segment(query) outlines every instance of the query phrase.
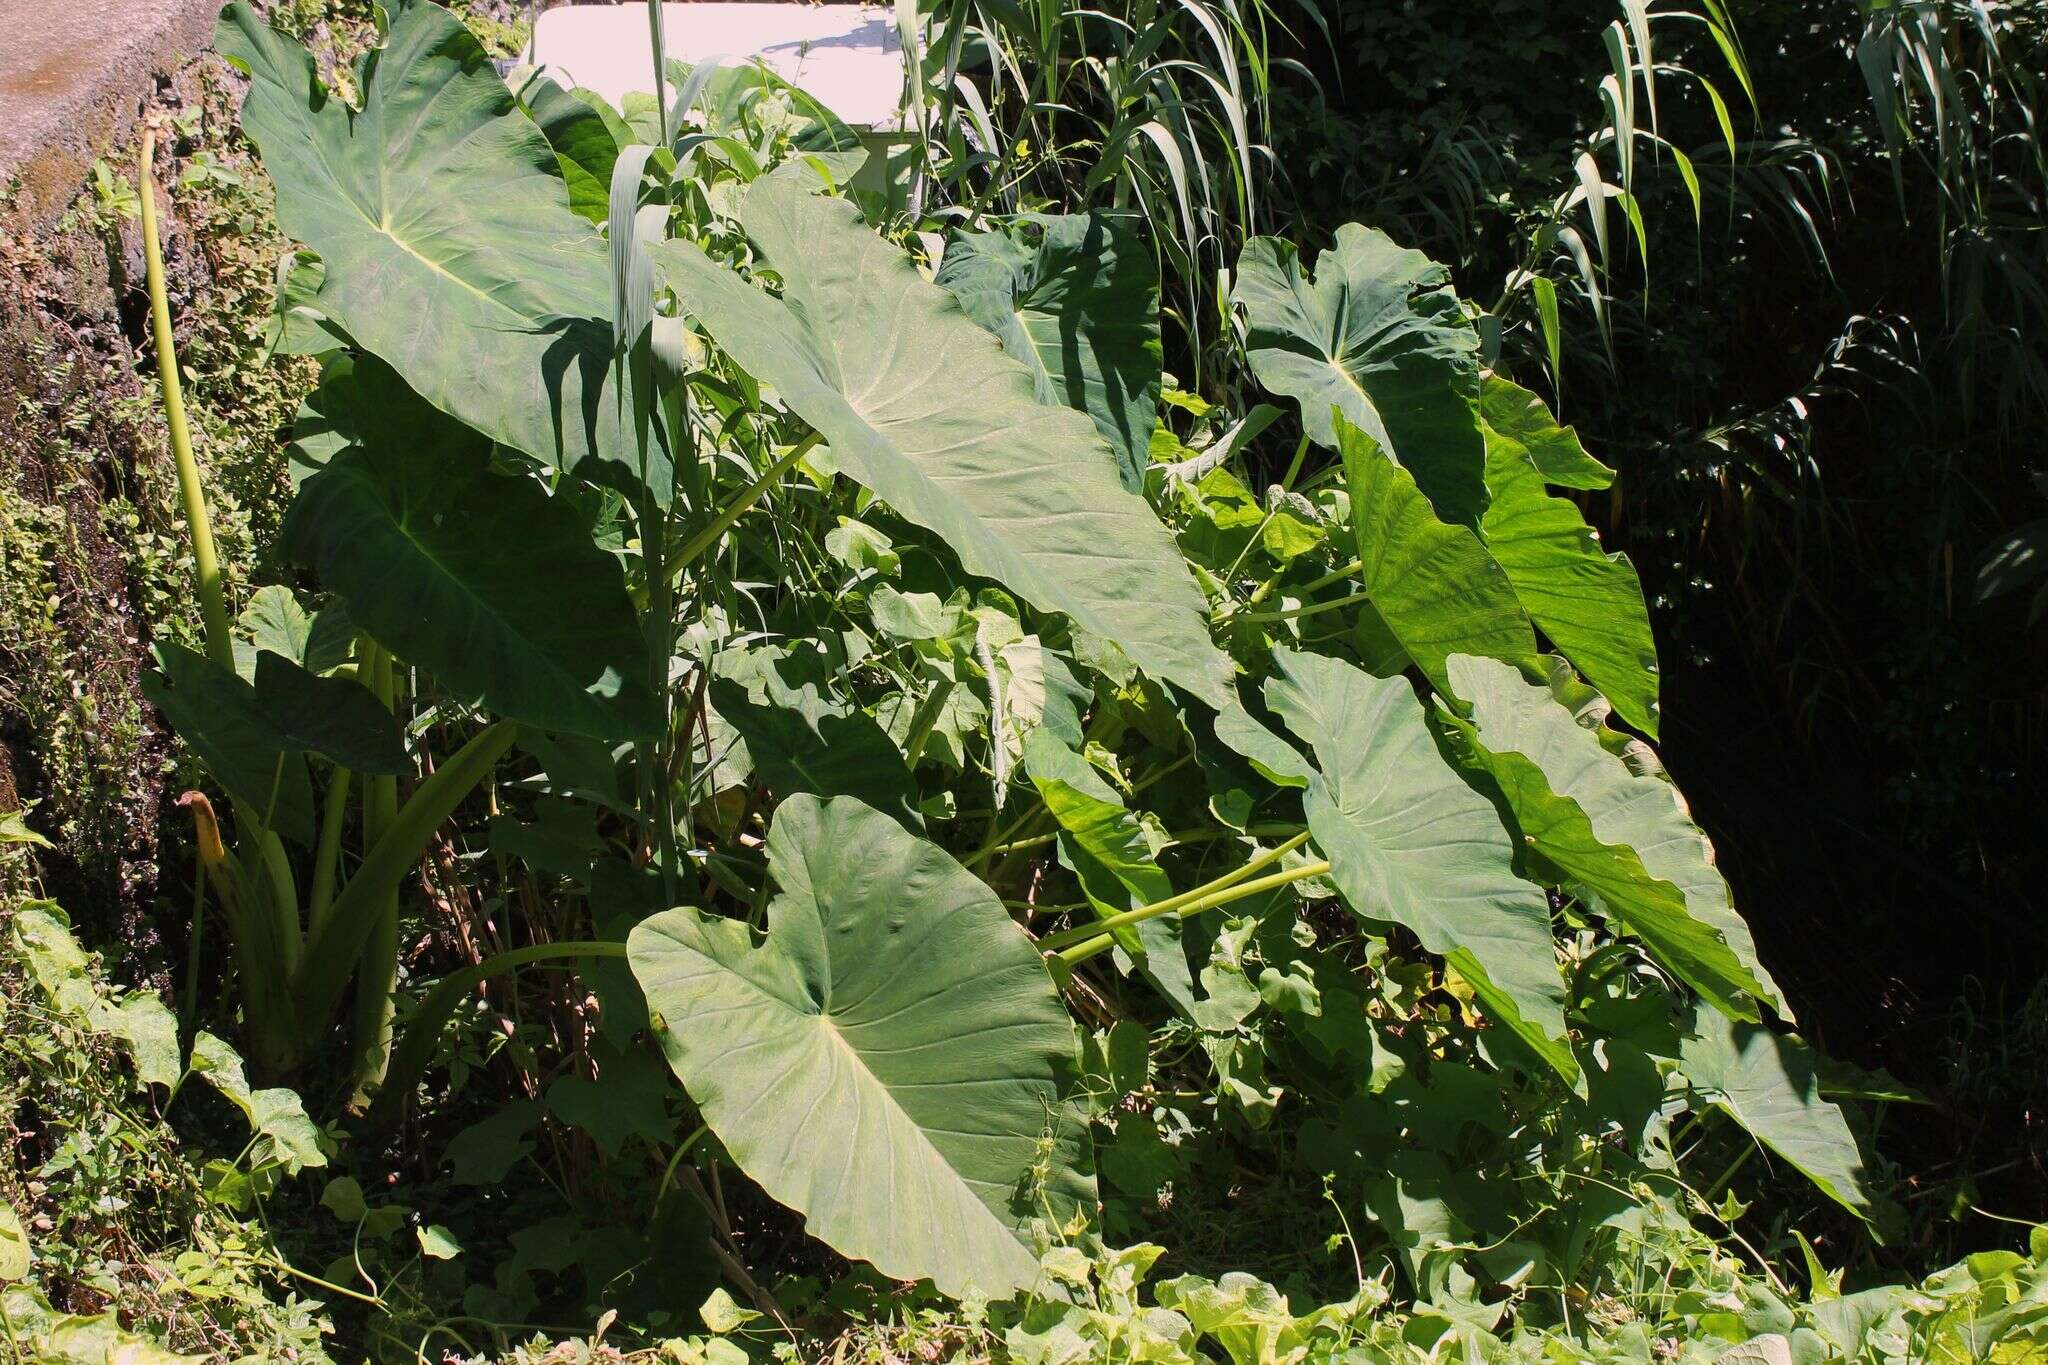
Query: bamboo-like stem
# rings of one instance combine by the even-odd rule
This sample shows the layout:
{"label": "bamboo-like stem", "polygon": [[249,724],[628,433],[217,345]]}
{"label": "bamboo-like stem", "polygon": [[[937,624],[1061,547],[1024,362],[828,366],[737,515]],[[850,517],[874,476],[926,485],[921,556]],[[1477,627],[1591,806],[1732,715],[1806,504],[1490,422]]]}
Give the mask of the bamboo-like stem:
{"label": "bamboo-like stem", "polygon": [[[378,894],[358,962],[353,1013],[350,1109],[360,1110],[385,1074],[391,1053],[399,952],[399,881],[394,880]],[[365,846],[372,847],[393,827],[397,817],[397,779],[393,775],[368,776],[363,793]],[[370,643],[365,650],[364,666],[370,691],[387,710],[395,707],[397,690],[391,655]]]}
{"label": "bamboo-like stem", "polygon": [[309,891],[308,912],[309,935],[318,935],[330,909],[339,873],[340,848],[353,776],[351,770],[336,766],[331,775],[324,800],[323,817],[314,859],[313,880]]}
{"label": "bamboo-like stem", "polygon": [[[192,446],[164,276],[154,177],[155,129],[144,129],[138,165],[140,212],[152,332],[167,427],[175,462],[184,516],[193,547],[196,592],[200,602],[207,658],[231,672],[235,667],[232,631],[207,502]],[[247,861],[261,870],[265,883],[261,891],[251,888],[246,914],[266,917],[263,937],[271,946],[276,962],[265,962],[258,971],[288,973],[295,968],[299,943],[296,889],[282,846],[253,811],[236,802],[240,841],[255,840],[255,856]]]}

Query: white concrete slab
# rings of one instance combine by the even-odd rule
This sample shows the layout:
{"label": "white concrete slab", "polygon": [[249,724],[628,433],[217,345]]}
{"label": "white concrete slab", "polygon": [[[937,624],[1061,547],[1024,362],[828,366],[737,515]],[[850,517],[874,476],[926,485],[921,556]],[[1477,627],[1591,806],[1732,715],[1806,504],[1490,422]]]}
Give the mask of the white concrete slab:
{"label": "white concrete slab", "polygon": [[[745,62],[757,57],[780,76],[814,96],[846,122],[857,127],[896,127],[900,121],[906,70],[891,8],[866,4],[721,3],[663,3],[665,55],[692,64],[716,56]],[[643,4],[581,5],[552,9],[540,15],[525,59],[561,82],[591,89],[616,104],[629,92],[651,93],[655,86],[647,13]]]}

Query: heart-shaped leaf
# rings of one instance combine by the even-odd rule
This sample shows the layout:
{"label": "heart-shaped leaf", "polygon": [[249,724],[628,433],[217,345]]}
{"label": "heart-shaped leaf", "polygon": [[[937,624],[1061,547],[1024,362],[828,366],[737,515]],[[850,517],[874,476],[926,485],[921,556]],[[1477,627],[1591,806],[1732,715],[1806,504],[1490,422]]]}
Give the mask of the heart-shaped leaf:
{"label": "heart-shaped leaf", "polygon": [[1758,959],[1751,933],[1735,910],[1725,881],[1713,866],[1706,838],[1686,815],[1675,789],[1657,776],[1635,773],[1543,685],[1526,681],[1514,668],[1494,660],[1458,657],[1449,662],[1455,692],[1472,705],[1475,753],[1498,783],[1531,847],[1573,883],[1585,888],[1621,927],[1644,941],[1662,964],[1726,1012],[1754,1019],[1752,997],[1777,1004],[1777,989]]}
{"label": "heart-shaped leaf", "polygon": [[1474,525],[1485,504],[1484,451],[1479,412],[1479,337],[1464,317],[1446,268],[1366,227],[1346,223],[1317,261],[1313,280],[1306,273],[1293,244],[1276,238],[1253,238],[1241,255],[1233,299],[1247,311],[1247,359],[1265,388],[1299,401],[1304,429],[1323,446],[1336,447],[1332,408],[1369,435],[1410,473],[1445,522]]}
{"label": "heart-shaped leaf", "polygon": [[241,121],[276,185],[278,220],[286,234],[316,250],[326,270],[317,305],[353,342],[397,368],[425,400],[505,444],[565,470],[595,458],[615,480],[638,477],[633,442],[619,431],[619,405],[611,390],[610,277],[605,244],[592,224],[572,211],[557,152],[518,105],[476,39],[449,10],[427,3],[393,4],[389,36],[354,71],[361,106],[356,110],[320,86],[312,54],[271,28],[246,0],[222,12],[215,45],[252,78]]}
{"label": "heart-shaped leaf", "polygon": [[768,861],[782,892],[770,905],[765,943],[740,922],[678,908],[636,926],[628,950],[672,1067],[736,1162],[774,1198],[805,1215],[811,1233],[899,1279],[931,1278],[943,1292],[1003,1294],[1034,1282],[1040,1270],[1026,1231],[1033,1217],[1062,1221],[1095,1198],[1085,1131],[1068,1112],[1062,1078],[1077,1064],[1073,1029],[1040,959],[985,886],[939,848],[906,832],[895,820],[849,797],[821,802],[801,795],[779,807],[767,841]]}
{"label": "heart-shaped leaf", "polygon": [[1506,574],[1469,527],[1441,522],[1407,470],[1394,462],[1372,437],[1337,413],[1332,421],[1346,474],[1353,525],[1361,563],[1360,578],[1381,621],[1405,653],[1439,691],[1450,691],[1444,660],[1453,652],[1519,658],[1535,652],[1533,631]]}
{"label": "heart-shaped leaf", "polygon": [[[1626,555],[1606,552],[1574,503],[1548,493],[1532,450],[1577,449],[1577,442],[1551,422],[1546,434],[1524,408],[1515,412],[1520,434],[1505,437],[1490,425],[1499,405],[1490,400],[1496,381],[1488,379],[1487,482],[1492,497],[1479,527],[1487,551],[1504,571],[1516,598],[1544,633],[1612,703],[1623,719],[1654,738],[1657,732],[1659,677],[1656,647],[1638,575]],[[1585,471],[1560,459],[1552,461],[1574,479]],[[1460,652],[1509,657],[1491,650],[1473,649]]]}
{"label": "heart-shaped leaf", "polygon": [[646,645],[617,559],[593,543],[578,512],[532,479],[491,473],[487,441],[421,402],[384,364],[365,357],[347,369],[331,368],[321,388],[341,387],[352,396],[332,402],[328,411],[346,415],[344,433],[353,442],[304,482],[285,519],[281,548],[346,600],[351,618],[392,653],[431,672],[450,692],[535,726],[607,739],[653,734],[662,718],[647,681]]}
{"label": "heart-shaped leaf", "polygon": [[1681,1042],[1679,1069],[1692,1088],[1815,1183],[1825,1194],[1862,1219],[1875,1219],[1881,1207],[1870,1188],[1861,1150],[1839,1107],[1822,1097],[1814,1053],[1796,1039],[1782,1037],[1759,1025],[1737,1022],[1711,1011],[1701,1011],[1692,1034]]}
{"label": "heart-shaped leaf", "polygon": [[[1058,824],[1062,856],[1075,875],[1089,904],[1101,918],[1172,897],[1172,883],[1158,864],[1139,820],[1089,762],[1048,730],[1038,730],[1024,743],[1024,766],[1047,810]],[[1183,921],[1177,915],[1164,915],[1113,931],[1118,944],[1170,1002],[1191,1018],[1195,1007],[1193,980],[1182,944]]]}
{"label": "heart-shaped leaf", "polygon": [[283,747],[276,724],[259,702],[254,687],[231,671],[184,647],[165,641],[155,651],[160,672],[143,676],[143,692],[205,764],[208,772],[239,804],[261,819],[267,811],[269,828],[303,846],[312,847],[315,824],[314,802],[303,754]]}

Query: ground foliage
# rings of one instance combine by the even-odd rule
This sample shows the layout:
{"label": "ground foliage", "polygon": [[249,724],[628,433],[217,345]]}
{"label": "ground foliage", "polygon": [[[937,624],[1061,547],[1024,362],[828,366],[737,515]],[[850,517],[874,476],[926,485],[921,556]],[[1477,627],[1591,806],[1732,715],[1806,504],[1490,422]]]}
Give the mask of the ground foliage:
{"label": "ground foliage", "polygon": [[[1603,547],[1569,494],[1613,479],[1506,369],[1490,318],[1423,255],[1360,226],[1307,253],[1198,196],[1139,218],[1083,210],[1146,170],[1028,197],[989,154],[1002,102],[964,139],[941,101],[914,147],[866,181],[852,134],[766,77],[676,70],[677,105],[608,109],[493,74],[473,36],[432,4],[394,5],[374,63],[318,63],[244,5],[223,14],[221,49],[253,78],[244,128],[268,156],[286,233],[273,349],[317,357],[321,380],[296,422],[275,586],[202,601],[150,691],[201,761],[213,802],[189,802],[203,919],[176,1016],[148,995],[106,999],[54,906],[14,910],[18,996],[136,1067],[132,1090],[165,1107],[203,1077],[252,1128],[177,1109],[186,1143],[237,1152],[198,1182],[207,1216],[272,1228],[249,1273],[312,1285],[350,1353],[513,1350],[538,1324],[563,1334],[562,1358],[604,1358],[599,1336],[682,1360],[817,1353],[1080,1359],[2024,1359],[2041,1327],[2040,1234],[1906,1288],[1870,1287],[1872,1242],[1902,1230],[1864,1116],[1920,1096],[1809,1048],[1656,754],[1661,673],[1632,565]],[[1196,210],[1235,221],[1215,331],[1149,308],[1209,249],[1170,227]],[[143,1328],[191,1347],[173,1307],[66,1325],[41,1304],[80,1283],[68,1232],[18,1303],[32,1333]],[[1736,1194],[1761,1167],[1772,1195],[1798,1180],[1840,1212],[1802,1237],[1792,1199],[1754,1209]],[[1120,241],[1101,267],[1138,260],[1149,228],[1166,270],[1090,279],[1069,244]],[[1170,353],[1230,376],[1194,392],[1164,370]],[[438,172],[393,184],[364,171],[412,160]]]}

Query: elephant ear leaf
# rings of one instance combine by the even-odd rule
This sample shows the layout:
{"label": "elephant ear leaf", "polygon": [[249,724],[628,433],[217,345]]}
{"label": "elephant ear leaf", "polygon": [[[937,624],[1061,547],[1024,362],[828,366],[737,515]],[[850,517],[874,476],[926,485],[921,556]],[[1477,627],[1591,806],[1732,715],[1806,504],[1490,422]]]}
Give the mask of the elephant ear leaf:
{"label": "elephant ear leaf", "polygon": [[1479,338],[1462,313],[1446,268],[1359,224],[1346,224],[1309,276],[1292,244],[1277,238],[1253,238],[1242,252],[1233,299],[1246,310],[1248,359],[1255,375],[1268,390],[1298,400],[1305,431],[1321,445],[1334,448],[1339,443],[1330,416],[1333,406],[1408,470],[1444,522],[1475,525],[1485,504],[1484,445],[1479,416]]}
{"label": "elephant ear leaf", "polygon": [[285,233],[316,251],[326,269],[318,307],[348,338],[401,371],[423,399],[508,446],[567,471],[591,459],[613,482],[637,477],[630,439],[620,440],[617,401],[611,391],[610,278],[606,247],[593,224],[574,212],[557,151],[517,103],[477,41],[450,11],[426,2],[393,6],[389,37],[356,68],[361,107],[354,109],[320,85],[311,53],[273,29],[246,0],[224,9],[215,35],[218,51],[251,77],[241,119],[276,187],[278,219]]}
{"label": "elephant ear leaf", "polygon": [[391,712],[363,686],[350,679],[315,675],[287,657],[265,650],[257,653],[254,686],[257,704],[272,726],[277,748],[317,752],[343,767],[366,774],[399,776],[407,767],[405,740]]}
{"label": "elephant ear leaf", "polygon": [[1546,896],[1515,873],[1515,846],[1491,802],[1467,785],[1441,755],[1420,701],[1404,677],[1378,679],[1341,660],[1276,650],[1279,675],[1267,683],[1267,699],[1286,725],[1309,744],[1321,771],[1310,782],[1304,802],[1311,834],[1331,864],[1330,875],[1351,908],[1364,919],[1402,924],[1470,983],[1485,1009],[1562,1075],[1576,1079],[1577,1067],[1564,1040],[1564,984],[1557,968]]}
{"label": "elephant ear leaf", "polygon": [[768,865],[782,892],[771,904],[763,943],[744,923],[683,908],[656,915],[633,929],[628,952],[670,1064],[734,1160],[776,1200],[802,1213],[812,1234],[897,1279],[931,1278],[944,1293],[1003,1295],[1033,1283],[1040,1267],[1028,1240],[1034,1217],[1060,1223],[1095,1200],[1086,1131],[1068,1112],[1063,1082],[1077,1062],[1074,1030],[1038,956],[986,887],[944,852],[856,799],[798,796],[779,807],[767,841]]}
{"label": "elephant ear leaf", "polygon": [[[1546,492],[1544,483],[1593,478],[1587,466],[1612,475],[1586,457],[1572,433],[1557,426],[1533,395],[1517,389],[1535,408],[1493,396],[1503,381],[1487,379],[1487,483],[1492,497],[1479,526],[1486,548],[1504,572],[1522,606],[1554,644],[1609,699],[1622,718],[1655,739],[1657,732],[1659,676],[1656,648],[1640,581],[1626,555],[1606,552],[1574,503]],[[1497,416],[1513,424],[1506,434],[1492,424]]]}
{"label": "elephant ear leaf", "polygon": [[653,248],[680,300],[734,360],[822,434],[844,469],[899,514],[944,539],[969,572],[996,580],[1039,610],[1063,613],[1086,632],[1118,642],[1139,666],[1216,706],[1225,703],[1233,665],[1207,636],[1202,595],[1169,534],[1142,497],[1125,489],[1094,425],[1079,412],[1038,403],[1032,373],[963,315],[951,294],[924,280],[904,253],[863,226],[850,203],[813,195],[795,182],[770,177],[752,186],[740,210],[741,224],[784,283],[781,299],[769,296],[687,242],[672,241]]}
{"label": "elephant ear leaf", "polygon": [[642,737],[658,729],[661,715],[649,684],[646,644],[617,559],[593,542],[579,513],[533,479],[491,472],[488,441],[426,405],[383,363],[366,356],[345,369],[331,368],[321,390],[346,384],[351,396],[327,404],[347,422],[342,450],[302,484],[281,528],[284,554],[309,567],[346,602],[350,619],[392,653],[431,672],[451,693],[537,727],[607,739]]}
{"label": "elephant ear leaf", "polygon": [[1840,1108],[1823,1097],[1818,1056],[1798,1039],[1779,1035],[1764,1026],[1732,1020],[1712,1011],[1700,1011],[1692,1034],[1681,1041],[1678,1069],[1693,1090],[1812,1181],[1823,1193],[1866,1222],[1879,1222],[1895,1210],[1872,1191],[1859,1144]]}
{"label": "elephant ear leaf", "polygon": [[1141,491],[1157,412],[1163,365],[1157,266],[1125,215],[1092,213],[1069,215],[1024,214],[1000,221],[991,231],[957,233],[949,242],[935,282],[953,292],[970,318],[997,337],[1007,353],[1031,370],[1039,402],[1062,404],[1087,413],[1115,455],[1125,488]]}
{"label": "elephant ear leaf", "polygon": [[1546,484],[1584,490],[1604,490],[1613,484],[1616,472],[1587,453],[1573,428],[1559,423],[1538,395],[1496,374],[1488,374],[1482,384],[1480,402],[1489,451],[1496,445],[1505,445],[1529,459],[1541,473]]}
{"label": "elephant ear leaf", "polygon": [[1639,772],[1601,743],[1601,707],[1588,710],[1591,727],[1577,720],[1546,685],[1526,682],[1517,670],[1494,660],[1457,656],[1449,665],[1454,690],[1473,707],[1470,737],[1476,757],[1498,783],[1530,848],[1560,873],[1559,879],[1586,889],[1619,927],[1644,941],[1659,961],[1722,1011],[1753,1020],[1756,999],[1783,1006],[1700,830],[1692,823],[1674,787],[1657,776]]}
{"label": "elephant ear leaf", "polygon": [[776,795],[854,796],[887,813],[913,833],[922,833],[925,825],[918,811],[916,785],[898,747],[866,712],[826,699],[815,686],[770,686],[765,696],[756,697],[735,680],[718,676],[709,684],[708,698],[717,718],[732,727],[744,740],[756,774]]}

